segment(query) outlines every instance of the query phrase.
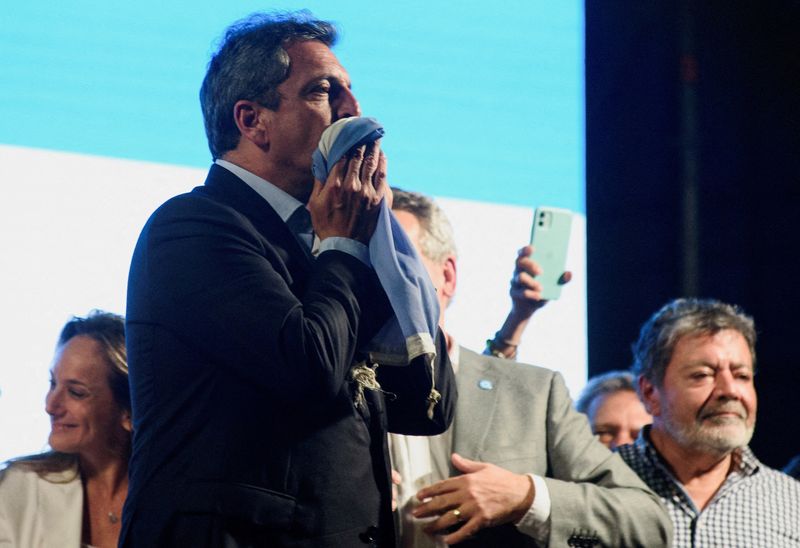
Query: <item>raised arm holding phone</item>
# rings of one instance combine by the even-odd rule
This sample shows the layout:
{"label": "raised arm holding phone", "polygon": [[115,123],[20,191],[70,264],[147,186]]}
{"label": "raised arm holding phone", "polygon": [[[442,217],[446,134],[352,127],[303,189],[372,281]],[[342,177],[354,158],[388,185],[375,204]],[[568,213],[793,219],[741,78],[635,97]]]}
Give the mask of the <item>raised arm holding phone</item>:
{"label": "raised arm holding phone", "polygon": [[[567,249],[569,242],[571,221],[569,212],[552,208],[536,208],[532,227],[531,244],[523,247],[518,251],[510,286],[511,309],[500,329],[487,341],[484,354],[507,359],[515,359],[522,336],[533,314],[551,299],[560,297],[560,287],[572,280],[572,273],[565,270]],[[544,258],[544,265],[536,260],[539,256]]]}

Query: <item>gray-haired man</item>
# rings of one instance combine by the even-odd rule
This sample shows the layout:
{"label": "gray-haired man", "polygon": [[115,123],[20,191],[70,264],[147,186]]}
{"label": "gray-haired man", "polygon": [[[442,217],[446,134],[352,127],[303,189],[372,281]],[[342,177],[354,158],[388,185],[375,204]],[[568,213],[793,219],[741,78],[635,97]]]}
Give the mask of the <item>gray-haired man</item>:
{"label": "gray-haired man", "polygon": [[[410,436],[391,436],[393,463],[403,477],[399,495],[402,547],[417,547],[457,543],[463,546],[510,547],[521,546],[667,546],[671,532],[667,516],[653,494],[619,458],[595,440],[583,415],[575,411],[561,376],[556,372],[491,356],[480,355],[456,344],[452,337],[446,334],[448,349],[456,376],[459,394],[453,426],[445,434],[429,438]],[[437,290],[444,325],[444,312],[456,289],[456,252],[452,228],[440,208],[426,196],[394,189],[393,210],[419,252]]]}
{"label": "gray-haired man", "polygon": [[754,430],[757,404],[754,377],[756,335],[752,319],[736,307],[713,300],[679,299],[666,304],[645,323],[634,346],[634,373],[638,375],[639,393],[648,411],[654,418],[652,426],[644,428],[635,444],[621,447],[619,452],[660,497],[669,510],[675,529],[675,545],[679,547],[741,546],[777,547],[800,546],[800,484],[787,476],[760,463],[747,445]]}

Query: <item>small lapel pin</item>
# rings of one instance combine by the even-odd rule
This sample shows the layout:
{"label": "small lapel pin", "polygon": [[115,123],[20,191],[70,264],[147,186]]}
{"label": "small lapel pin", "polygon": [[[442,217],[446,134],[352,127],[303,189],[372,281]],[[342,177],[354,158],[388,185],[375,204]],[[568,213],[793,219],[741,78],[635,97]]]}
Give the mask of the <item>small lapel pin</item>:
{"label": "small lapel pin", "polygon": [[493,384],[491,380],[485,379],[481,379],[478,383],[478,387],[483,390],[492,390],[493,388]]}

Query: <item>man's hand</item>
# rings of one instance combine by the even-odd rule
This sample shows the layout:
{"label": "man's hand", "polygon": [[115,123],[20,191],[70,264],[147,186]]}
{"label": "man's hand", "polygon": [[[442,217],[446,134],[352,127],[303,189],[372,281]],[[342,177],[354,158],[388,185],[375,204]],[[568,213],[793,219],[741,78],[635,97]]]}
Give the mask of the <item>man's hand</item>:
{"label": "man's hand", "polygon": [[385,198],[391,203],[391,193],[386,178],[387,166],[386,157],[380,149],[379,142],[358,147],[351,153],[343,157],[332,169],[325,184],[316,179],[308,205],[315,233],[321,239],[334,236],[351,238],[367,244],[375,229],[381,200]]}
{"label": "man's hand", "polygon": [[[416,496],[422,503],[411,512],[415,518],[436,517],[424,530],[430,534],[447,534],[442,538],[448,545],[463,541],[483,528],[517,521],[522,518],[532,505],[535,495],[534,485],[529,476],[516,474],[492,464],[469,460],[454,453],[451,462],[463,475],[444,480],[420,490]],[[451,533],[461,522],[461,527]]]}

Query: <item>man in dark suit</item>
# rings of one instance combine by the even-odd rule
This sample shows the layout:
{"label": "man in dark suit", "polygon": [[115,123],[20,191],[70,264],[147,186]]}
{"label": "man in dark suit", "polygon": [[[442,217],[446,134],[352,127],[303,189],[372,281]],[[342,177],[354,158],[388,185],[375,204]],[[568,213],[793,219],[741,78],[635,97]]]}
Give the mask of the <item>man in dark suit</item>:
{"label": "man in dark suit", "polygon": [[[324,129],[339,118],[361,115],[347,73],[330,50],[337,36],[332,25],[302,12],[285,15],[256,14],[231,26],[210,63],[200,93],[210,150],[215,161],[203,186],[166,202],[153,214],[142,231],[131,265],[126,326],[135,424],[129,493],[124,513],[121,546],[394,546],[389,465],[386,456],[386,430],[427,435],[443,431],[452,419],[455,388],[442,337],[438,335],[439,358],[431,369],[421,358],[404,367],[375,367],[360,351],[391,316],[390,305],[370,264],[367,245],[373,232],[380,200],[392,198],[386,182],[386,160],[378,145],[360,147],[336,164],[326,182],[314,181],[310,168],[312,154]],[[443,397],[432,409],[427,400],[433,384]],[[308,227],[308,211],[319,246],[316,254]]]}
{"label": "man in dark suit", "polygon": [[[655,495],[618,456],[607,449],[592,434],[585,416],[575,410],[561,374],[550,370],[473,352],[459,345],[448,335],[448,348],[456,375],[459,392],[454,423],[445,434],[428,438],[391,435],[392,455],[401,479],[398,498],[402,548],[433,548],[453,543],[473,547],[582,546],[668,546],[672,531],[668,516]],[[444,325],[445,309],[456,292],[456,248],[451,226],[438,206],[424,195],[394,189],[394,206],[396,217],[418,249],[437,289]],[[518,262],[515,282],[524,285],[526,298],[538,300],[540,286],[531,275],[539,269],[530,258]]]}

